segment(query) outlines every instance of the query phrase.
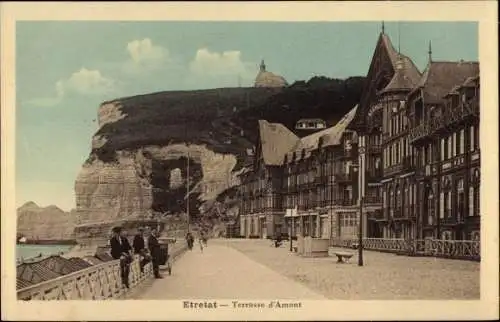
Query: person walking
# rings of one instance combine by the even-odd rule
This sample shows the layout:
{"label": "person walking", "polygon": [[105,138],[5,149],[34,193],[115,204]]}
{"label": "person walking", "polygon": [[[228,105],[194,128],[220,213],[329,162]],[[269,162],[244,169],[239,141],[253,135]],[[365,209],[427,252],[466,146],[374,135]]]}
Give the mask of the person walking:
{"label": "person walking", "polygon": [[132,261],[131,251],[131,247],[129,243],[124,230],[120,227],[115,227],[112,229],[113,235],[110,240],[111,252],[111,256],[115,259],[120,259],[120,272],[122,283],[126,288],[129,288],[129,281],[130,265]]}
{"label": "person walking", "polygon": [[159,270],[159,265],[161,253],[161,250],[159,242],[157,238],[157,234],[156,229],[153,228],[149,233],[149,229],[148,231],[148,236],[147,240],[148,248],[150,253],[153,266],[153,270],[155,278],[159,279],[164,278],[160,275]]}
{"label": "person walking", "polygon": [[194,239],[192,234],[190,233],[192,232],[188,232],[186,235],[186,240],[189,250],[192,250],[194,242]]}
{"label": "person walking", "polygon": [[207,243],[208,239],[207,234],[205,231],[202,231],[202,241],[205,248],[207,247]]}

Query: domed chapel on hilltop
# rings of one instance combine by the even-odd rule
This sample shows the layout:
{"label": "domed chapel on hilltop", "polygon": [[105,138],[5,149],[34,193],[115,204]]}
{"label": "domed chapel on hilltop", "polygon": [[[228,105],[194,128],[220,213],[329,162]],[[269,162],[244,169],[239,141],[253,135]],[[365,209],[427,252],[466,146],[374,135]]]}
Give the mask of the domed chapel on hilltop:
{"label": "domed chapel on hilltop", "polygon": [[273,73],[266,70],[266,66],[264,62],[264,60],[262,60],[260,65],[260,69],[255,80],[255,87],[284,87],[288,85],[287,81],[281,76]]}

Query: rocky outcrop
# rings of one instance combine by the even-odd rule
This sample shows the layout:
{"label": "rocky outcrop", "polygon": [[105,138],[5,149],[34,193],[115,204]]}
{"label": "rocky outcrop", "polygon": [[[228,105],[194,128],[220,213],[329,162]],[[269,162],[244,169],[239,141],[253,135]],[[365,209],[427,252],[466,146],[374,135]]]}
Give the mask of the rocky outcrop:
{"label": "rocky outcrop", "polygon": [[[285,88],[241,88],[178,92],[164,92],[119,99],[103,103],[98,109],[98,120],[99,128],[92,139],[92,149],[76,180],[75,186],[77,221],[76,237],[80,239],[106,237],[114,223],[124,221],[128,225],[134,221],[166,219],[185,212],[189,204],[191,221],[195,222],[208,213],[217,216],[214,204],[228,203],[225,197],[220,200],[220,196],[239,184],[239,175],[254,150],[254,144],[257,137],[257,120],[262,119],[286,119],[285,123],[295,124],[296,120],[314,112],[328,119],[338,119],[359,100],[361,85],[355,80],[353,85],[347,81],[338,81],[321,86],[311,92],[307,84]],[[336,97],[337,110],[332,109],[330,96]],[[171,228],[172,222],[165,227],[179,234],[180,228]],[[189,162],[189,176],[186,168]],[[317,96],[315,91],[323,93]]]}
{"label": "rocky outcrop", "polygon": [[17,209],[17,232],[18,236],[23,236],[29,240],[40,240],[44,241],[53,240],[67,240],[74,239],[74,230],[76,222],[76,211],[65,212],[56,206],[52,205],[47,207],[39,207],[35,202],[28,202]]}

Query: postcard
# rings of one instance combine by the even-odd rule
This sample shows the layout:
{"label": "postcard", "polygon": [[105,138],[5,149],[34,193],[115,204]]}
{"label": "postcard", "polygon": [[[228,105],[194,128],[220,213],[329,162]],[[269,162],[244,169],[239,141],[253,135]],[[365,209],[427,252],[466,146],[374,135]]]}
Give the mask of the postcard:
{"label": "postcard", "polygon": [[2,3],[2,318],[13,320],[351,320],[355,319],[438,320],[498,318],[498,123],[496,3],[492,2],[334,2],[78,3]]}

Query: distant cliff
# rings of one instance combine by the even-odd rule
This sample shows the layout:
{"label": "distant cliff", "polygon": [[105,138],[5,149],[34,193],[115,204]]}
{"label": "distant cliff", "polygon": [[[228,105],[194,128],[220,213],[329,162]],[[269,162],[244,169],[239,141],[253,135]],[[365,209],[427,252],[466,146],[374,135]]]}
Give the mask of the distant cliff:
{"label": "distant cliff", "polygon": [[[292,129],[298,119],[306,117],[321,117],[332,125],[359,101],[364,79],[359,77],[342,80],[334,80],[322,77],[316,77],[307,82],[298,82],[286,88],[233,88],[191,91],[164,92],[119,99],[102,103],[98,111],[99,128],[92,140],[92,149],[75,182],[78,231],[80,235],[105,233],[81,229],[87,225],[131,219],[143,219],[185,212],[188,200],[193,220],[197,220],[208,214],[216,217],[233,204],[230,188],[239,184],[239,174],[243,166],[248,160],[257,138],[257,121],[262,118],[272,122],[280,122]],[[190,194],[186,199],[187,161],[190,165]]]}
{"label": "distant cliff", "polygon": [[28,202],[17,209],[17,232],[18,236],[23,236],[29,240],[65,240],[74,239],[74,230],[76,222],[76,211],[66,212],[53,205],[46,207],[40,207],[33,202]]}

